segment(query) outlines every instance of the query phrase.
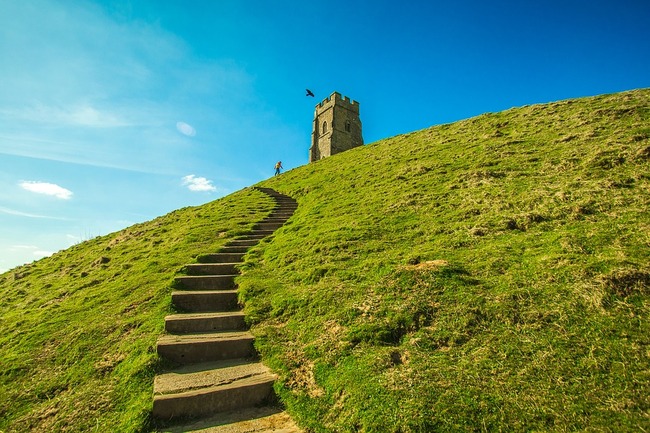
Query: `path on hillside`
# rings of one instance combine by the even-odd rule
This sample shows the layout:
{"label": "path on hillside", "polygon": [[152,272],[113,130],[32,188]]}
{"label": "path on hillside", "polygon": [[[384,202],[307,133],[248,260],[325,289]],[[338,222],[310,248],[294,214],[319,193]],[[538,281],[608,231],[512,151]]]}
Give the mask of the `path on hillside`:
{"label": "path on hillside", "polygon": [[[254,336],[247,331],[243,313],[238,303],[235,279],[238,273],[237,267],[247,250],[271,234],[291,217],[297,205],[294,199],[267,188],[257,188],[275,200],[276,206],[268,217],[256,224],[251,232],[228,242],[219,252],[201,256],[200,263],[186,265],[187,275],[176,277],[176,289],[172,293],[172,304],[180,313],[165,317],[165,334],[157,342],[158,355],[179,366],[154,378],[153,418],[172,426],[162,430],[169,432],[182,432],[195,431],[221,433],[263,432],[292,433],[300,431],[287,414],[275,405],[273,386],[276,376],[258,360],[253,346]],[[185,425],[173,425],[185,421]]]}

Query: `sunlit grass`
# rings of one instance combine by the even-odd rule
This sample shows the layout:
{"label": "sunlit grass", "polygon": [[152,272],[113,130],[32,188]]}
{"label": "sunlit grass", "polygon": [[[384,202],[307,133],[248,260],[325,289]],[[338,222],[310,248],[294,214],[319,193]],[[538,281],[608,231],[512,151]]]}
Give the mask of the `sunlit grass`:
{"label": "sunlit grass", "polygon": [[300,205],[290,224],[278,231],[273,243],[259,250],[240,281],[262,355],[283,375],[278,389],[293,414],[315,431],[584,431],[641,431],[650,429],[649,305],[650,279],[650,92],[644,91],[513,109],[384,140],[288,173],[264,183],[296,198]]}
{"label": "sunlit grass", "polygon": [[[650,90],[512,109],[383,140],[282,174],[261,184],[297,198],[299,206],[292,220],[250,252],[238,283],[263,360],[281,376],[276,388],[288,410],[303,426],[316,432],[540,431],[650,431],[650,213]],[[33,264],[0,275],[0,431],[150,431],[152,380],[160,365],[154,347],[170,308],[170,282],[183,265],[218,247],[268,213],[272,200],[257,191],[245,190],[201,207],[182,209],[147,223],[83,243]]]}
{"label": "sunlit grass", "polygon": [[0,312],[2,332],[0,336],[0,431],[15,432],[37,431],[104,432],[149,431],[153,376],[160,366],[155,349],[156,338],[163,332],[164,318],[170,311],[170,289],[173,276],[187,263],[193,262],[198,255],[216,250],[229,238],[250,228],[252,224],[268,213],[273,203],[268,197],[258,192],[246,190],[200,207],[181,209],[147,223],[139,224],[117,233],[93,239],[29,265],[19,267],[0,276],[1,297]]}

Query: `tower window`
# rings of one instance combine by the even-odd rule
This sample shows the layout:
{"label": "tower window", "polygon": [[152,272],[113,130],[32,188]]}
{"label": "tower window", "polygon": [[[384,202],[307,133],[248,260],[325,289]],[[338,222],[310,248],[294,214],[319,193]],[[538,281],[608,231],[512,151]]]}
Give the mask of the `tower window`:
{"label": "tower window", "polygon": [[346,121],[345,127],[345,131],[348,132],[352,131],[351,130],[351,125],[350,121]]}
{"label": "tower window", "polygon": [[327,121],[323,122],[322,131],[324,133],[328,132],[327,131],[327,122],[325,122]]}

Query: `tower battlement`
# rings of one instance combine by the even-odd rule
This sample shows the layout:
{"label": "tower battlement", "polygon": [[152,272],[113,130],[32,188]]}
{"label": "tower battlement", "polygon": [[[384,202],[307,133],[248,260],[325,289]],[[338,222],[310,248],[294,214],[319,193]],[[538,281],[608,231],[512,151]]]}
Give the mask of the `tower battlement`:
{"label": "tower battlement", "polygon": [[359,103],[346,96],[344,97],[338,92],[333,92],[331,95],[316,105],[315,109],[312,133],[312,141],[310,149],[310,163],[364,144],[361,130],[362,126],[359,116]]}
{"label": "tower battlement", "polygon": [[356,107],[357,113],[359,109],[359,104],[356,100],[352,100],[347,96],[343,96],[338,92],[334,92],[321,102],[317,104],[316,109],[321,109],[326,106],[337,103],[349,105],[351,107],[349,108]]}

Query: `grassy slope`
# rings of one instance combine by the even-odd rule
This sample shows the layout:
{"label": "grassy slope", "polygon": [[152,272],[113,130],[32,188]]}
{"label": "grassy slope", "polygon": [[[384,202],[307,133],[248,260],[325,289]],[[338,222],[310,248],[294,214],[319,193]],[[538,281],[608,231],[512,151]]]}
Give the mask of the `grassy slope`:
{"label": "grassy slope", "polygon": [[17,268],[0,276],[0,432],[88,432],[92,431],[111,432],[149,431],[153,376],[160,366],[155,350],[155,341],[163,329],[165,315],[169,313],[172,277],[187,263],[194,262],[197,255],[217,250],[229,237],[245,230],[269,212],[273,201],[257,191],[245,190],[221,200],[199,207],[181,209],[147,223],[139,224],[117,233],[88,241],[35,263]]}
{"label": "grassy slope", "polygon": [[262,354],[283,378],[278,389],[293,414],[314,431],[396,431],[649,431],[650,423],[650,90],[512,109],[384,140],[289,172],[262,184],[296,197],[300,206],[291,223],[280,230],[273,243],[257,250],[240,282]]}
{"label": "grassy slope", "polygon": [[[291,222],[253,252],[240,283],[262,354],[283,377],[278,389],[294,416],[314,431],[386,431],[567,430],[624,431],[649,430],[650,395],[648,301],[649,294],[650,90],[510,110],[388,139],[286,173],[263,184],[297,197],[300,206]],[[159,365],[153,348],[169,308],[170,280],[175,273],[198,254],[211,251],[266,213],[268,198],[247,189],[206,206],[179,210],[153,221],[73,247],[54,256],[0,275],[0,431],[148,431],[152,378]]]}

